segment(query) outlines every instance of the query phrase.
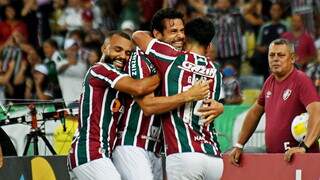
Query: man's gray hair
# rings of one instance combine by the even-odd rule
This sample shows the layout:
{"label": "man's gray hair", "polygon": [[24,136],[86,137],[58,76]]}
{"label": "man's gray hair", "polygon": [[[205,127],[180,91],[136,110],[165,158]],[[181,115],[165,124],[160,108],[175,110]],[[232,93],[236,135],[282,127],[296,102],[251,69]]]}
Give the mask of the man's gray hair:
{"label": "man's gray hair", "polygon": [[281,38],[277,39],[276,39],[271,42],[269,46],[269,49],[272,44],[277,45],[286,45],[288,47],[291,54],[294,54],[295,52],[294,44],[293,44],[286,39]]}

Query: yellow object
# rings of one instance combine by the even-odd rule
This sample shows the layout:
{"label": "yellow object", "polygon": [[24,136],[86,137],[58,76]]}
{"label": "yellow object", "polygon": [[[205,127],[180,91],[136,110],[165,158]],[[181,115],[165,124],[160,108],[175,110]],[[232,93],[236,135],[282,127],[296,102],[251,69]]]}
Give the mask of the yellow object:
{"label": "yellow object", "polygon": [[306,133],[307,129],[306,130],[305,124],[306,123],[302,122],[298,124],[294,127],[294,131],[297,136],[299,136],[305,133]]}
{"label": "yellow object", "polygon": [[69,153],[72,141],[77,128],[78,128],[78,120],[75,118],[67,118],[65,119],[66,127],[66,131],[63,130],[63,126],[62,124],[56,128],[55,132],[54,133],[54,148],[57,154],[60,155],[66,155]]}
{"label": "yellow object", "polygon": [[51,166],[46,159],[45,159],[41,157],[36,157],[31,160],[32,178],[32,180],[56,180],[56,178],[53,170]]}
{"label": "yellow object", "polygon": [[242,91],[243,97],[243,102],[242,104],[250,105],[254,103],[255,103],[255,102],[259,96],[260,92],[260,90],[258,89],[245,89]]}
{"label": "yellow object", "polygon": [[256,40],[254,32],[246,31],[244,37],[245,35],[245,40],[247,49],[246,56],[247,58],[251,58],[253,56],[255,49],[256,44]]}

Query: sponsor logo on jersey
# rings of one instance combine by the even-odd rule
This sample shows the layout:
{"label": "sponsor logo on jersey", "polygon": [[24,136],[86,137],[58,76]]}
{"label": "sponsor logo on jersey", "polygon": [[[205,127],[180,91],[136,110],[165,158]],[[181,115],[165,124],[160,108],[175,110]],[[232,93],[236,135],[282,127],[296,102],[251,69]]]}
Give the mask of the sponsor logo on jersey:
{"label": "sponsor logo on jersey", "polygon": [[197,74],[205,77],[214,78],[215,75],[217,70],[214,68],[208,68],[205,66],[197,65],[187,61],[184,61],[181,66],[178,66],[178,68],[179,68],[186,71],[191,72],[195,74]]}
{"label": "sponsor logo on jersey", "polygon": [[199,136],[194,136],[194,141],[199,141],[206,144],[211,144],[212,146],[212,142],[211,142],[207,140],[203,137],[198,135]]}
{"label": "sponsor logo on jersey", "polygon": [[290,96],[292,92],[292,90],[288,89],[286,89],[283,94],[282,97],[285,102]]}

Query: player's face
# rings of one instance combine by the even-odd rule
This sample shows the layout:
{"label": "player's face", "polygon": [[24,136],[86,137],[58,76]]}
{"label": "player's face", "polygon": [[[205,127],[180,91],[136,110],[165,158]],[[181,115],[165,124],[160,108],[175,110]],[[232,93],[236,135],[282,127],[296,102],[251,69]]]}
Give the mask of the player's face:
{"label": "player's face", "polygon": [[113,63],[114,66],[119,69],[123,69],[124,66],[126,62],[129,59],[133,46],[132,42],[129,40],[116,34],[111,37],[110,37],[109,41],[105,42],[102,49],[104,54],[105,54],[108,61]]}
{"label": "player's face", "polygon": [[294,58],[289,49],[288,46],[283,44],[279,45],[271,44],[269,48],[269,52],[268,57],[269,65],[271,73],[280,78],[285,76],[289,73],[291,72],[291,71],[294,67]]}
{"label": "player's face", "polygon": [[182,49],[184,44],[185,39],[184,26],[183,21],[180,19],[164,19],[163,21],[164,25],[164,29],[162,33],[160,33],[160,36],[155,38],[159,39],[159,40],[167,43],[178,49]]}

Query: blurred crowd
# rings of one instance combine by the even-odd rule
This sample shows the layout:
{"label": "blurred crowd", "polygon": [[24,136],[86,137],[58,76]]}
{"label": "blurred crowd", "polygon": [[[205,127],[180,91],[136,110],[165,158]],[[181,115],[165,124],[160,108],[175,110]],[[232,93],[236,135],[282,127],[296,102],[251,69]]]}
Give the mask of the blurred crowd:
{"label": "blurred crowd", "polygon": [[288,39],[295,44],[297,55],[296,64],[311,77],[319,90],[320,84],[320,0],[314,0],[164,0],[0,0],[0,103],[17,102],[36,99],[40,100],[63,99],[67,104],[79,98],[82,85],[82,80],[88,68],[99,60],[101,56],[101,46],[107,33],[112,30],[121,29],[129,34],[138,29],[149,30],[150,21],[154,13],[161,8],[172,7],[182,12],[186,22],[195,17],[206,16],[212,20],[216,28],[216,34],[212,42],[212,52],[208,53],[211,59],[220,64],[224,76],[225,86],[226,103],[237,104],[242,102],[240,87],[238,80],[242,75],[253,75],[267,78],[269,74],[268,70],[267,49],[270,42],[275,39],[281,37]]}

